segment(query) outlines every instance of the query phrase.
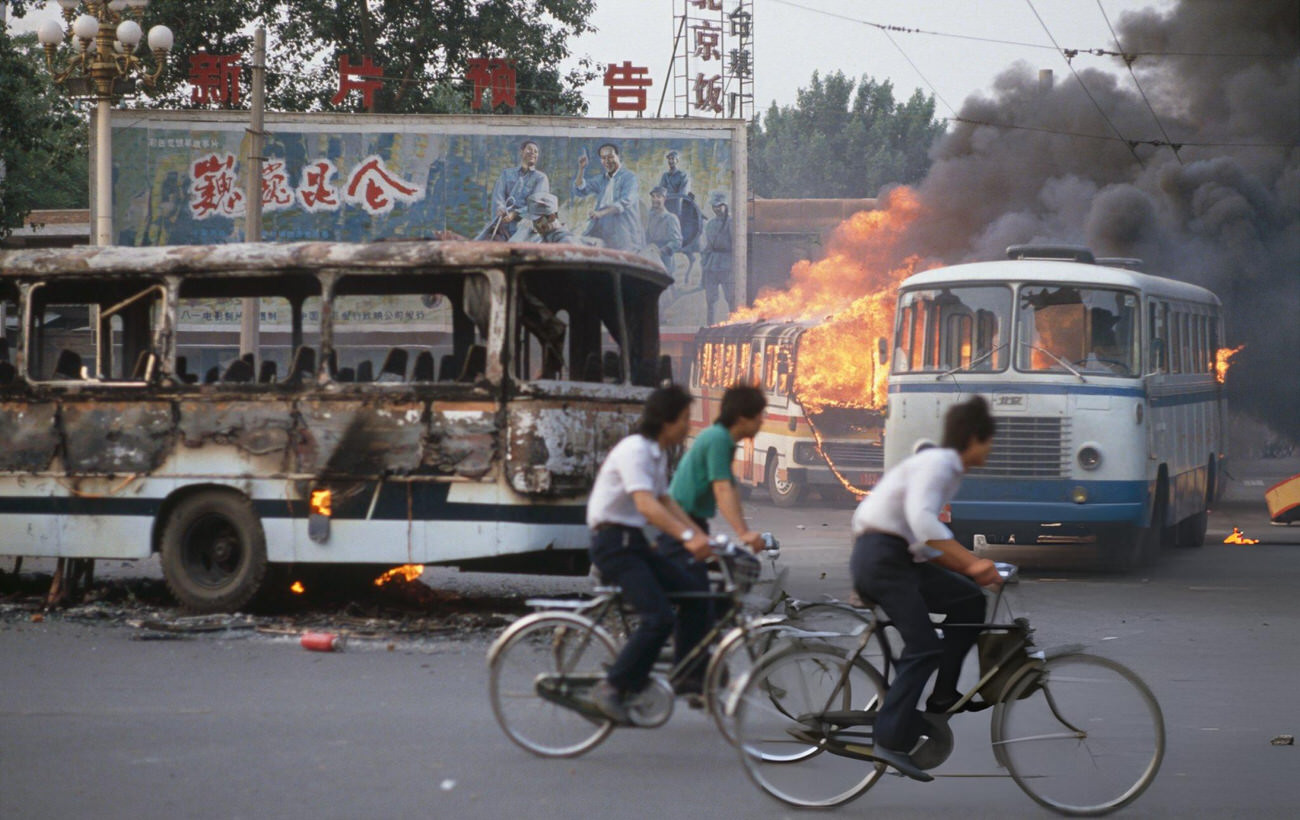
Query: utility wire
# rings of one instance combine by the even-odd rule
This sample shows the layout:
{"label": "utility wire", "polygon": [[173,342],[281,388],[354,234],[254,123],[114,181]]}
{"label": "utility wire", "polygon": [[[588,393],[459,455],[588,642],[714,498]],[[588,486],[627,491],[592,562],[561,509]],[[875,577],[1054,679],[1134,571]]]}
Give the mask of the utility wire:
{"label": "utility wire", "polygon": [[[1036,43],[929,30],[871,21],[805,5],[789,0],[770,0],[770,2],[891,32],[924,35],[1020,47],[1062,51],[1059,47]],[[1096,56],[1118,57],[1130,61],[1139,57],[1161,57],[1168,56],[1257,59],[1292,59],[1294,55],[1278,52],[1242,53],[1178,51],[1151,51],[1125,52],[1099,48],[1076,49],[1062,50],[1070,57],[1085,54]]]}
{"label": "utility wire", "polygon": [[[1155,121],[1166,144],[1168,144],[1180,165],[1184,164],[1179,152],[1180,145],[1172,142],[1159,117],[1154,110],[1132,67],[1133,60],[1125,56],[1124,61],[1132,79],[1142,99]],[[1096,0],[1098,8],[1102,15],[1118,47],[1123,51],[1123,47],[1100,0]]]}
{"label": "utility wire", "polygon": [[1295,148],[1299,143],[1235,142],[1210,142],[1188,141],[1171,144],[1163,140],[1129,140],[1112,135],[1084,133],[1066,130],[995,122],[960,116],[944,118],[945,121],[1010,130],[1022,130],[1047,134],[1107,141],[1121,141],[1133,147],[1144,145],[1159,147],[1207,147]]}
{"label": "utility wire", "polygon": [[[1067,65],[1081,88],[1092,103],[1099,114],[1120,140],[1126,144],[1140,167],[1145,167],[1145,163],[1138,154],[1134,143],[1124,138],[1118,128],[1110,119],[1084,83],[1068,58],[1066,61]],[[1034,6],[1032,0],[1026,0],[1027,4],[1049,39],[1057,50],[1064,54],[1064,50],[1058,44]]]}

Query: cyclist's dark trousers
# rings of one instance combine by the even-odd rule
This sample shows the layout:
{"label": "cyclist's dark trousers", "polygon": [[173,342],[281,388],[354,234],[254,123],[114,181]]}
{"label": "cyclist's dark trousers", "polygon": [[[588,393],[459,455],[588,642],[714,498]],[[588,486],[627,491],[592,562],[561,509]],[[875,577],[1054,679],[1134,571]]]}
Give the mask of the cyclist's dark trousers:
{"label": "cyclist's dark trousers", "polygon": [[[695,559],[680,541],[662,532],[656,540],[655,545],[660,554],[678,564],[694,581],[698,590],[709,590],[708,568],[705,562]],[[718,599],[708,599],[698,603],[704,618],[696,642],[723,616],[727,614],[731,603]],[[709,658],[709,653],[701,653],[688,669],[683,670],[679,689],[693,690],[702,685],[704,672]],[[711,532],[708,521],[692,515],[691,519],[699,531],[707,535]],[[676,653],[678,662],[694,646],[682,646],[680,634],[676,643]],[[692,601],[691,606],[698,605]]]}
{"label": "cyclist's dark trousers", "polygon": [[916,563],[903,538],[881,533],[865,533],[856,539],[851,559],[851,571],[855,589],[863,597],[880,605],[903,637],[906,644],[895,668],[895,675],[875,721],[875,743],[893,750],[909,752],[919,737],[920,727],[915,708],[931,674],[938,670],[932,697],[943,703],[957,699],[957,686],[962,664],[980,629],[976,628],[945,628],[940,639],[930,618],[931,612],[944,614],[948,623],[980,624],[985,618],[986,601],[978,585],[968,578],[931,563]]}
{"label": "cyclist's dark trousers", "polygon": [[608,671],[608,680],[622,692],[635,692],[643,688],[666,640],[675,631],[675,645],[679,660],[707,632],[705,599],[683,601],[676,617],[667,592],[702,591],[707,589],[680,564],[653,550],[639,529],[614,525],[605,525],[594,532],[589,552],[605,583],[621,587],[623,599],[635,609],[639,620],[638,625]]}

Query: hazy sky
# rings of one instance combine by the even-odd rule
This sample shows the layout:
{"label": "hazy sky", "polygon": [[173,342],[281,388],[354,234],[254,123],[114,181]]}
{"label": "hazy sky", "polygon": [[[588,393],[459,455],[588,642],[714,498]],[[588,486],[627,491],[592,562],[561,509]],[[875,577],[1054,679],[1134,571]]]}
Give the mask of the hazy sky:
{"label": "hazy sky", "polygon": [[[799,86],[807,86],[814,70],[824,73],[839,70],[855,78],[865,74],[894,83],[896,98],[906,98],[916,89],[938,95],[936,115],[950,117],[968,95],[990,87],[997,74],[1019,60],[1036,68],[1053,68],[1058,82],[1070,76],[1066,62],[1052,47],[1047,31],[1063,49],[1115,48],[1106,17],[1115,25],[1124,11],[1149,7],[1168,8],[1174,0],[1031,0],[976,0],[754,0],[755,103],[762,112],[775,100],[780,104],[794,103]],[[673,10],[682,0],[599,0],[592,22],[599,30],[574,42],[573,51],[603,63],[628,61],[649,67],[654,78],[650,113],[656,108],[673,49]],[[591,115],[607,114],[606,89],[595,83],[586,90]],[[1118,70],[1116,59],[1082,55],[1075,58],[1075,66]],[[1010,43],[894,31],[886,32],[853,20]],[[671,90],[663,111],[672,114]],[[724,0],[724,9],[734,6],[734,0]]]}
{"label": "hazy sky", "polygon": [[[865,74],[894,83],[896,98],[904,99],[916,89],[939,96],[936,114],[949,117],[968,95],[989,88],[998,73],[1017,61],[1055,70],[1058,82],[1070,76],[1065,60],[1052,49],[1047,31],[1063,49],[1114,48],[1106,17],[1115,25],[1125,10],[1170,6],[1175,0],[1031,0],[973,0],[754,0],[755,103],[761,112],[774,100],[783,105],[794,102],[798,88],[807,85],[813,71],[841,71],[855,78]],[[599,0],[591,21],[599,31],[574,41],[572,51],[601,63],[629,61],[649,68],[653,78],[648,115],[656,110],[673,49],[673,8],[683,0]],[[597,81],[585,90],[593,117],[607,114],[607,90]],[[1076,58],[1076,66],[1117,69],[1116,60],[1083,54]],[[30,30],[52,12],[39,11],[9,23],[16,30]],[[938,33],[885,32],[855,20]],[[671,94],[665,103],[664,114],[672,115]],[[724,0],[724,8],[734,6],[734,0]]]}

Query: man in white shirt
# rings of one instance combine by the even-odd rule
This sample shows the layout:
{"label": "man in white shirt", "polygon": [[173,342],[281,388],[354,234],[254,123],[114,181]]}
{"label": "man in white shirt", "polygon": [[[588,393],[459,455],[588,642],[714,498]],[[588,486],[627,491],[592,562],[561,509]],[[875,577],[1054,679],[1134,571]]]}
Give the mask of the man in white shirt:
{"label": "man in white shirt", "polygon": [[592,701],[611,721],[630,723],[625,703],[627,696],[638,692],[646,685],[654,663],[669,635],[675,632],[675,649],[679,660],[696,645],[707,630],[707,599],[684,600],[676,617],[667,593],[678,591],[705,591],[707,584],[650,545],[641,529],[649,524],[681,542],[696,560],[710,556],[708,535],[697,527],[668,493],[667,448],[681,444],[688,434],[691,395],[675,384],[655,390],[647,400],[637,433],[625,438],[611,450],[599,470],[587,505],[587,523],[593,534],[589,554],[606,583],[621,587],[624,600],[635,607],[640,623],[607,671],[606,679],[593,688]]}
{"label": "man in white shirt", "polygon": [[[937,634],[929,613],[943,613],[946,624],[977,624],[984,621],[986,605],[980,586],[994,586],[1001,582],[993,561],[978,558],[953,538],[951,531],[939,520],[942,509],[955,497],[965,470],[986,463],[996,426],[984,399],[978,396],[950,408],[945,418],[942,447],[923,450],[891,468],[855,511],[852,522],[855,540],[850,567],[856,593],[882,607],[904,638],[905,646],[896,667],[896,673],[875,720],[873,756],[917,780],[933,780],[932,776],[917,767],[910,756],[924,725],[914,710],[929,678],[937,669],[936,681],[925,712],[943,714],[960,699],[957,684],[964,659],[979,633],[978,628],[944,627],[942,639]],[[984,708],[985,704],[966,704],[966,709]]]}

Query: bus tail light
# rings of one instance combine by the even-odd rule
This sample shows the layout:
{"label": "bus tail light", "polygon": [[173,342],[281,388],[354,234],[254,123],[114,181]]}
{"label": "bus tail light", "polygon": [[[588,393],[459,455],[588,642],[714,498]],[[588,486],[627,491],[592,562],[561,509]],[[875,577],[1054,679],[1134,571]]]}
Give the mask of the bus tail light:
{"label": "bus tail light", "polygon": [[317,489],[311,491],[309,505],[308,535],[311,540],[317,543],[324,543],[328,540],[330,532],[330,521],[332,514],[332,492],[328,489]]}

